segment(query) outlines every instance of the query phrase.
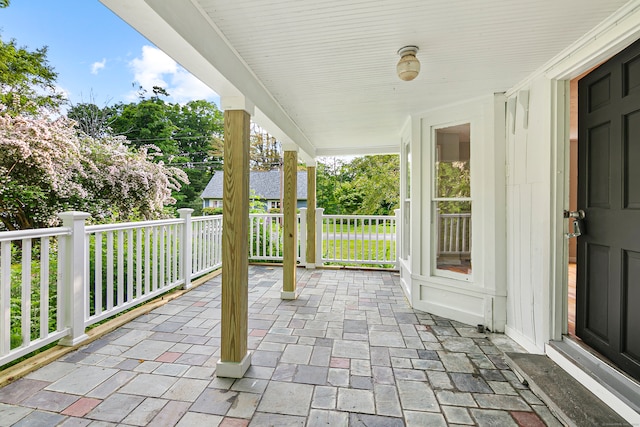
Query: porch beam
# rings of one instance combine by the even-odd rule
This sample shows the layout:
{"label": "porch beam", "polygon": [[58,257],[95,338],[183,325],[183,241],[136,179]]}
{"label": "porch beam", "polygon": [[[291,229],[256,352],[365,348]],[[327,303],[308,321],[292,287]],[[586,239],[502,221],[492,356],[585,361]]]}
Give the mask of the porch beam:
{"label": "porch beam", "polygon": [[316,162],[307,163],[307,191],[306,234],[307,238],[306,249],[306,268],[311,269],[315,269],[316,255],[316,175]]}
{"label": "porch beam", "polygon": [[[243,109],[229,110],[224,111],[224,173],[223,206],[222,257],[222,274],[221,345],[221,357],[217,364],[216,375],[221,377],[242,378],[251,363],[251,353],[247,351],[248,323],[248,249],[249,195],[249,159],[250,113]],[[231,104],[237,104],[236,100]]]}
{"label": "porch beam", "polygon": [[284,156],[284,171],[283,214],[284,227],[283,234],[283,289],[281,295],[282,299],[297,299],[296,288],[297,244],[297,174],[298,152],[290,147],[285,147]]}

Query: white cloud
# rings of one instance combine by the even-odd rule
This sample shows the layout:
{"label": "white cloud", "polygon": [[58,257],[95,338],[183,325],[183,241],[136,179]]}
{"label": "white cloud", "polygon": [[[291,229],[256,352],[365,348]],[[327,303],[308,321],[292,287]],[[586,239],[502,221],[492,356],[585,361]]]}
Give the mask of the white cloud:
{"label": "white cloud", "polygon": [[91,73],[95,75],[97,75],[99,71],[100,70],[104,68],[106,64],[106,58],[103,58],[103,60],[98,62],[94,62],[91,67]]}
{"label": "white cloud", "polygon": [[[185,103],[191,100],[200,99],[208,99],[217,98],[216,93],[187,71],[162,51],[152,46],[142,46],[142,57],[133,59],[129,64],[134,74],[135,81],[146,90],[148,94],[152,93],[153,86],[158,86],[166,89],[170,96],[171,101],[181,103]],[[132,100],[137,98],[137,90],[133,90],[129,96]]]}

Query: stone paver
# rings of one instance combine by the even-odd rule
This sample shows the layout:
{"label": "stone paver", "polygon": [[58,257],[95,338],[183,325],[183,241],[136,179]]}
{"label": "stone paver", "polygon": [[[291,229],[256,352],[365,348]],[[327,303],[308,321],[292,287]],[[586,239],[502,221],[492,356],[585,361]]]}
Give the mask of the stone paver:
{"label": "stone paver", "polygon": [[214,370],[220,355],[220,320],[221,276],[217,278],[13,383],[0,389],[0,426],[55,425],[70,427],[126,425],[133,426],[190,426],[201,425],[226,427],[269,426],[341,426],[394,427],[462,425],[491,426],[560,426],[552,414],[526,386],[522,385],[504,362],[502,352],[517,349],[517,345],[501,334],[479,334],[474,327],[409,308],[396,273],[385,271],[329,270],[298,270],[299,299],[292,301],[281,301],[282,272],[281,268],[250,266],[248,347],[252,352],[252,365],[242,379],[218,378]]}

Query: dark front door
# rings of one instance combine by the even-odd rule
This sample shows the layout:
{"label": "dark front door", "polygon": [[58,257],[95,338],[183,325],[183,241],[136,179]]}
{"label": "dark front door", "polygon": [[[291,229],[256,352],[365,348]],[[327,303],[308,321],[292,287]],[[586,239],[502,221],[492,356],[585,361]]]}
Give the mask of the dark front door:
{"label": "dark front door", "polygon": [[578,238],[576,308],[576,334],[587,344],[608,358],[617,366],[635,378],[640,380],[640,40],[579,81],[578,115],[579,119],[578,208],[585,210],[584,235]]}

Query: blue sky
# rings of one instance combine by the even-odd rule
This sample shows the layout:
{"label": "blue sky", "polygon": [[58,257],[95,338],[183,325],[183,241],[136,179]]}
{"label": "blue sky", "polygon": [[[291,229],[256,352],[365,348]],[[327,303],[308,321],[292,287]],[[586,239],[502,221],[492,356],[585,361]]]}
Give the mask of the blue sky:
{"label": "blue sky", "polygon": [[58,74],[57,84],[73,104],[93,101],[99,106],[121,102],[131,102],[136,100],[136,90],[131,83],[142,84],[151,94],[151,86],[156,85],[164,87],[172,96],[165,100],[182,103],[195,99],[205,99],[219,103],[217,95],[159,50],[97,0],[11,0],[10,7],[0,10],[0,37],[4,42],[15,38],[19,46],[26,46],[30,51],[48,45],[48,60]]}

